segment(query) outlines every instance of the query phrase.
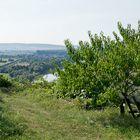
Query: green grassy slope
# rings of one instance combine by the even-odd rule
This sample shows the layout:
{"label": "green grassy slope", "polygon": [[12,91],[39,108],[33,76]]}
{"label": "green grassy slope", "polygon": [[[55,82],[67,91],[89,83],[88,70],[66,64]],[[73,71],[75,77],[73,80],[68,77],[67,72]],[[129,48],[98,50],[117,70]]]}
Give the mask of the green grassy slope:
{"label": "green grassy slope", "polygon": [[47,95],[44,90],[37,89],[31,90],[25,90],[19,93],[13,94],[8,95],[1,92],[0,95],[2,98],[2,102],[0,102],[0,139],[19,140],[128,140],[140,140],[140,119],[135,120],[130,116],[120,117],[117,108],[109,108],[102,111],[87,111],[80,109],[72,102],[61,99],[57,99],[51,95]]}

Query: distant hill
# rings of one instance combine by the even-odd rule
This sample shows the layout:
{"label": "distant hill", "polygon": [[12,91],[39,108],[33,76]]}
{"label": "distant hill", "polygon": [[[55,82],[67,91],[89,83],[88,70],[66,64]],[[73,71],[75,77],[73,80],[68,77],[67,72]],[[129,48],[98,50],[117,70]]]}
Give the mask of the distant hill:
{"label": "distant hill", "polygon": [[0,43],[0,51],[11,51],[9,50],[14,51],[29,51],[44,50],[65,50],[65,46],[61,45],[46,44],[31,44],[17,43]]}

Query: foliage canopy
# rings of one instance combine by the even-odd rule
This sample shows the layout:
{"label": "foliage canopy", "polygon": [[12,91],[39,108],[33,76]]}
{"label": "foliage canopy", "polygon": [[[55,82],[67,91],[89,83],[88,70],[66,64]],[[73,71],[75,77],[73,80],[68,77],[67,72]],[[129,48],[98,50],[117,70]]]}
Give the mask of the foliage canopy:
{"label": "foliage canopy", "polygon": [[57,68],[59,78],[57,83],[58,95],[61,97],[65,97],[78,98],[89,106],[94,107],[100,105],[113,103],[117,104],[120,100],[119,94],[127,95],[131,94],[137,87],[140,83],[139,76],[140,78],[140,20],[138,23],[138,29],[133,29],[130,24],[126,28],[120,23],[118,23],[118,27],[120,35],[118,35],[113,31],[114,39],[107,37],[102,33],[98,36],[96,33],[94,36],[89,31],[89,36],[90,42],[86,42],[80,41],[78,48],[75,48],[69,40],[65,40],[65,44],[69,58],[62,63],[63,69]]}

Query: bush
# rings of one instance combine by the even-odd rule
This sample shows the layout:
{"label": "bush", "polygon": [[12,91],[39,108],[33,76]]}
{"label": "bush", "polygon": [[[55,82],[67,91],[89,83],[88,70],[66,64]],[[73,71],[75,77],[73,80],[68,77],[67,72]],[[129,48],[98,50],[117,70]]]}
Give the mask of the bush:
{"label": "bush", "polygon": [[9,78],[4,75],[0,75],[0,87],[3,87],[7,88],[12,86],[12,82],[8,79]]}

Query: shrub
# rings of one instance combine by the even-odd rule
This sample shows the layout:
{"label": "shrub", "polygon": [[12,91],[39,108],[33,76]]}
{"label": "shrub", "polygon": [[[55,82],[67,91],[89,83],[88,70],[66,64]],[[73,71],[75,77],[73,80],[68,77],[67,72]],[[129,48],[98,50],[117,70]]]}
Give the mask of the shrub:
{"label": "shrub", "polygon": [[9,78],[4,75],[0,75],[0,87],[3,87],[7,88],[12,86],[12,82],[8,79]]}

